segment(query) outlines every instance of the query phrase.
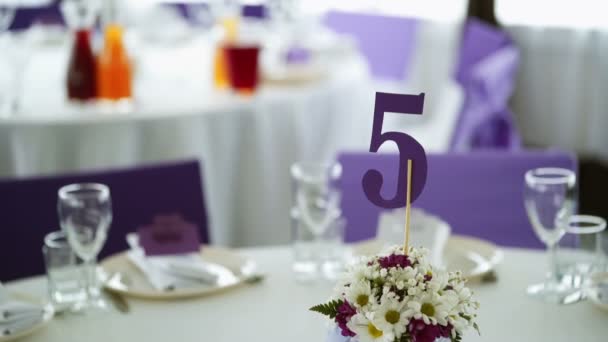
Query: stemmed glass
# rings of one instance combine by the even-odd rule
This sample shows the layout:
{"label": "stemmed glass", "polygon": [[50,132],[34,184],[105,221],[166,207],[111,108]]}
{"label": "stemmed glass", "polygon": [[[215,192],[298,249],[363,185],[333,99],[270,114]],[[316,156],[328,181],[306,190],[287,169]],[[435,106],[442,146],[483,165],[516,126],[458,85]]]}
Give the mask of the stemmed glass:
{"label": "stemmed glass", "polygon": [[66,233],[70,245],[78,257],[82,259],[85,265],[86,275],[87,301],[83,306],[106,308],[105,303],[101,297],[96,271],[96,259],[106,240],[112,217],[112,211],[110,193],[109,189],[106,185],[94,183],[70,184],[61,188],[58,193],[58,210],[61,227]]}
{"label": "stemmed glass", "polygon": [[13,21],[15,15],[16,9],[13,5],[9,4],[4,4],[4,3],[0,1],[0,33],[5,32],[9,28]]}
{"label": "stemmed glass", "polygon": [[60,9],[68,27],[72,28],[91,27],[94,23],[101,8],[101,1],[97,0],[62,0],[60,4]]}
{"label": "stemmed glass", "polygon": [[[10,49],[10,38],[9,34],[5,34],[14,20],[16,9],[14,5],[9,3],[5,3],[0,0],[0,48],[4,51]],[[4,89],[0,89],[0,115],[7,115],[13,109],[9,107],[12,105],[12,95],[9,87],[8,86]]]}
{"label": "stemmed glass", "polygon": [[556,259],[556,245],[566,232],[564,226],[558,223],[569,217],[574,213],[576,205],[576,175],[572,170],[557,168],[538,168],[528,171],[525,175],[525,182],[524,201],[526,210],[532,226],[539,239],[547,246],[549,257],[550,270],[544,283],[529,286],[527,290],[529,295],[553,302],[560,302],[563,296],[567,294],[568,289],[562,286]]}
{"label": "stemmed glass", "polygon": [[339,205],[340,197],[340,193],[333,186],[332,181],[339,177],[341,173],[341,166],[338,164],[327,164],[301,163],[295,164],[292,168],[292,175],[298,184],[296,184],[297,189],[294,191],[296,207],[302,220],[311,230],[313,234],[317,237],[321,236],[326,230],[340,215]]}

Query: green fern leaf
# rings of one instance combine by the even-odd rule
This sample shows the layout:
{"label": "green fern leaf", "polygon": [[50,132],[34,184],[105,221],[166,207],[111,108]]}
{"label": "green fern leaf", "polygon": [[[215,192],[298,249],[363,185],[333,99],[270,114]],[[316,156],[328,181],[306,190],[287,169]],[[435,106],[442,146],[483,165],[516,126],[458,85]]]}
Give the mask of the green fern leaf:
{"label": "green fern leaf", "polygon": [[338,307],[344,303],[344,301],[342,300],[333,300],[327,303],[317,305],[310,308],[309,310],[320,313],[327,316],[332,319],[335,318],[338,312]]}

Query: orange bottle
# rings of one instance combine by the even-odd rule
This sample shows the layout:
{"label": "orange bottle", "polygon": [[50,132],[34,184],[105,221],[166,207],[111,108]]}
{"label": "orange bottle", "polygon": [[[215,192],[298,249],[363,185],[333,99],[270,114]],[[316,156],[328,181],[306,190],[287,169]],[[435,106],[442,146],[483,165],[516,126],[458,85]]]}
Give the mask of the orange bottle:
{"label": "orange bottle", "polygon": [[130,99],[132,96],[132,73],[130,61],[123,43],[122,34],[122,27],[117,24],[108,24],[105,30],[105,39],[103,48],[98,58],[98,95],[100,99],[110,100],[114,101],[124,99]]}
{"label": "orange bottle", "polygon": [[214,84],[217,89],[224,89],[228,88],[229,84],[226,58],[224,48],[225,42],[235,41],[237,33],[238,19],[234,17],[228,17],[221,20],[221,25],[225,34],[223,38],[219,43],[216,50],[214,58]]}

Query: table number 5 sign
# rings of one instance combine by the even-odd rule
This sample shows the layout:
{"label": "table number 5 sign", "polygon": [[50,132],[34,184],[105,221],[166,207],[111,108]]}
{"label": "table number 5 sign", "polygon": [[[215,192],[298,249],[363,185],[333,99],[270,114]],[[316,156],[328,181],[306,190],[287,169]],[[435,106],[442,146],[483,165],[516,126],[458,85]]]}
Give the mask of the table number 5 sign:
{"label": "table number 5 sign", "polygon": [[395,195],[391,199],[386,199],[381,196],[381,190],[383,182],[383,176],[377,169],[368,170],[364,175],[362,181],[363,189],[369,201],[377,206],[388,209],[406,207],[406,221],[404,250],[406,254],[409,241],[409,220],[410,204],[418,198],[422,191],[426,182],[427,170],[427,161],[424,149],[419,142],[404,132],[381,132],[385,113],[411,114],[422,115],[424,103],[424,93],[417,95],[397,94],[377,92],[375,98],[374,115],[370,148],[370,152],[376,153],[382,144],[388,141],[392,141],[397,145],[399,152],[399,165],[397,187]]}

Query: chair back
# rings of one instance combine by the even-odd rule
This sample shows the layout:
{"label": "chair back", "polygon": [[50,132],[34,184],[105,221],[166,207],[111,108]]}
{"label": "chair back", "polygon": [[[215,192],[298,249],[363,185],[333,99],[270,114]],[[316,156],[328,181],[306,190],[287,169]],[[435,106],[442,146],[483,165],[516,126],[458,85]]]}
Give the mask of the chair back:
{"label": "chair back", "polygon": [[[438,154],[428,154],[428,171],[426,185],[422,193],[413,205],[438,216],[451,225],[453,233],[473,236],[489,240],[499,245],[532,248],[543,248],[542,244],[535,235],[530,225],[523,203],[524,177],[525,172],[531,169],[541,167],[558,167],[577,170],[577,159],[571,154],[559,151],[499,152],[485,152]],[[347,223],[345,240],[349,242],[373,238],[376,234],[379,214],[383,209],[377,207],[368,201],[362,189],[361,180],[367,170],[373,168],[379,170],[383,176],[382,195],[386,198],[393,197],[396,186],[399,161],[396,154],[344,153],[338,159],[344,169],[340,186],[342,193],[342,209]]]}
{"label": "chair back", "polygon": [[330,11],[324,18],[323,23],[335,32],[352,36],[355,40],[360,51],[366,58],[369,64],[371,73],[374,77],[395,80],[403,80],[407,78],[414,53],[416,35],[418,24],[418,20],[411,18],[370,14],[335,11]]}
{"label": "chair back", "polygon": [[26,29],[38,22],[45,24],[52,24],[64,26],[66,24],[60,9],[60,1],[52,0],[51,1],[43,2],[38,6],[33,7],[21,7],[17,8],[13,21],[9,27],[9,30],[21,30]]}
{"label": "chair back", "polygon": [[0,270],[0,277],[2,281],[43,273],[44,265],[41,249],[44,237],[48,232],[59,229],[57,209],[57,192],[60,187],[71,183],[94,182],[109,185],[112,200],[113,218],[105,245],[100,254],[100,258],[127,249],[125,235],[136,230],[139,226],[150,223],[156,215],[179,214],[185,220],[196,224],[200,230],[200,236],[203,243],[209,242],[207,213],[204,200],[200,169],[198,161],[185,161],[162,164],[142,166],[133,168],[86,172],[82,173],[19,179],[0,179],[0,226],[4,235],[0,240],[0,260],[4,260],[3,266]]}

